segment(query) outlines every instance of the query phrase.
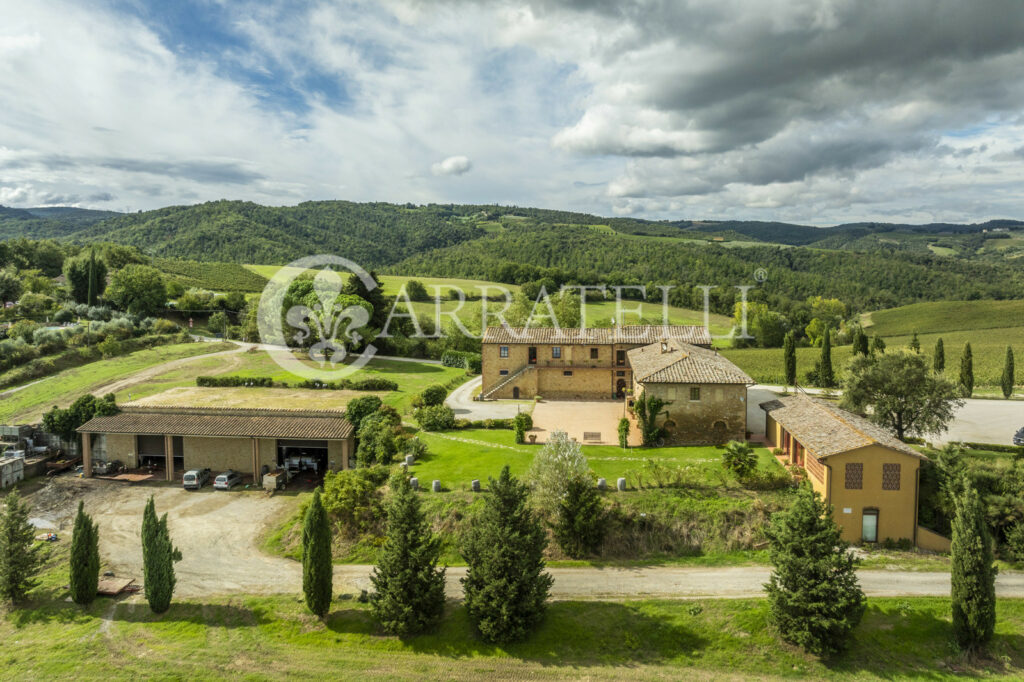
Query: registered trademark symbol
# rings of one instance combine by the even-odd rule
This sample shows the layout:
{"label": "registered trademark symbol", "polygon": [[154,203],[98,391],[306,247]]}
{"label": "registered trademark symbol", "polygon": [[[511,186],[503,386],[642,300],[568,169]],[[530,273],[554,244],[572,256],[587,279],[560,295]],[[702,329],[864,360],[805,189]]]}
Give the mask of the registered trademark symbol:
{"label": "registered trademark symbol", "polygon": [[758,283],[762,283],[767,280],[768,276],[767,270],[763,268],[759,268],[754,271],[754,278]]}

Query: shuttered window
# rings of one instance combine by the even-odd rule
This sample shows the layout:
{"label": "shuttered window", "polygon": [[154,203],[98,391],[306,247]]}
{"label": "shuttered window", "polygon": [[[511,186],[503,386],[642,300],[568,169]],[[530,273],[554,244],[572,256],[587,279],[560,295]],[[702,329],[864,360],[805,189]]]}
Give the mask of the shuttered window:
{"label": "shuttered window", "polygon": [[899,463],[884,463],[882,471],[882,486],[883,490],[900,490],[901,466]]}
{"label": "shuttered window", "polygon": [[852,490],[862,489],[863,485],[863,463],[847,463],[845,466],[845,489]]}

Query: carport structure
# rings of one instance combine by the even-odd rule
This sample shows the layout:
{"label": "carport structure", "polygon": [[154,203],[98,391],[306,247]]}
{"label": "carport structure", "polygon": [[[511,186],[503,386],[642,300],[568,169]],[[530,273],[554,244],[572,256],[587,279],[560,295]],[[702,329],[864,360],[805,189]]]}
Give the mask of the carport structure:
{"label": "carport structure", "polygon": [[162,460],[167,480],[175,480],[175,472],[208,467],[214,470],[232,469],[241,472],[251,472],[254,480],[259,481],[263,472],[287,465],[291,458],[321,474],[326,470],[348,469],[353,454],[354,430],[341,410],[277,409],[264,408],[155,407],[128,404],[118,414],[94,418],[77,430],[82,434],[83,476],[91,477],[93,459],[108,461],[118,460],[133,468]]}

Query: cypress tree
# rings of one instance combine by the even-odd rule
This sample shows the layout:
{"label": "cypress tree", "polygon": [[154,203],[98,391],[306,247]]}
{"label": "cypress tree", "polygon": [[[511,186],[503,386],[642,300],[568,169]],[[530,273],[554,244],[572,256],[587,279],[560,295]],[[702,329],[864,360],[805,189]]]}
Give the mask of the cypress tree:
{"label": "cypress tree", "polygon": [[819,382],[822,387],[831,387],[835,386],[835,379],[831,355],[831,329],[826,329],[822,341],[821,354],[818,367],[818,378]]}
{"label": "cypress tree", "polygon": [[333,587],[333,568],[331,552],[331,531],[329,521],[321,499],[321,491],[318,487],[305,514],[302,535],[303,590],[307,607],[317,616],[324,617],[329,611]]}
{"label": "cypress tree", "polygon": [[871,355],[884,353],[886,349],[886,345],[883,338],[877,335],[872,336]]}
{"label": "cypress tree", "polygon": [[1015,383],[1015,362],[1012,347],[1007,347],[1003,371],[1001,379],[1001,386],[1004,397],[1008,399],[1012,395]]}
{"label": "cypress tree", "polygon": [[92,603],[97,594],[100,565],[100,559],[98,545],[98,527],[91,517],[84,512],[84,503],[80,501],[74,524],[70,554],[70,565],[69,586],[72,599],[76,604],[86,605]]}
{"label": "cypress tree", "polygon": [[868,336],[861,327],[858,327],[855,332],[853,343],[853,353],[865,356],[869,355]]}
{"label": "cypress tree", "polygon": [[371,579],[375,592],[370,599],[372,612],[384,631],[390,634],[407,635],[422,632],[435,626],[443,614],[445,599],[445,567],[437,568],[441,552],[441,540],[430,530],[430,525],[420,507],[420,499],[412,489],[406,476],[399,474],[391,478],[392,495],[387,508],[387,534]]}
{"label": "cypress tree", "polygon": [[16,492],[12,491],[5,499],[5,507],[0,519],[0,600],[11,602],[21,601],[39,582],[34,578],[41,568],[44,560],[39,546],[34,541],[35,530],[29,522],[29,510],[27,505],[21,501]]}
{"label": "cypress tree", "polygon": [[965,481],[962,492],[955,500],[956,513],[952,522],[951,553],[951,592],[953,632],[956,643],[964,650],[971,652],[979,651],[991,638],[994,630],[996,602],[994,582],[997,570],[993,563],[992,542],[978,494],[969,481]]}
{"label": "cypress tree", "polygon": [[795,332],[790,330],[784,338],[784,346],[783,350],[784,354],[785,381],[787,386],[795,386],[797,378],[797,365]]}
{"label": "cypress tree", "polygon": [[562,550],[571,558],[578,559],[597,552],[603,542],[606,530],[606,518],[599,495],[591,482],[581,478],[573,478],[568,482],[564,496],[559,500],[556,521],[553,528],[555,539]]}
{"label": "cypress tree", "polygon": [[765,586],[770,606],[769,620],[784,640],[817,655],[829,655],[842,650],[850,633],[861,620],[867,603],[855,574],[857,560],[848,553],[848,544],[841,539],[840,530],[832,517],[830,505],[826,505],[808,483],[803,483],[791,508],[775,514],[766,533],[770,541],[770,558],[774,568],[769,581]]}
{"label": "cypress tree", "polygon": [[915,353],[920,353],[920,343],[917,332],[914,330],[910,344],[910,349]]}
{"label": "cypress tree", "polygon": [[945,357],[943,340],[941,337],[936,341],[933,358],[933,368],[936,374],[943,374],[945,367]]}
{"label": "cypress tree", "polygon": [[968,341],[964,347],[961,360],[959,383],[961,387],[965,397],[970,397],[973,393],[974,383],[973,362],[973,358],[971,346]]}
{"label": "cypress tree", "polygon": [[95,306],[96,302],[96,268],[95,253],[94,249],[90,249],[90,255],[88,267],[87,284],[87,304],[90,306]]}
{"label": "cypress tree", "polygon": [[143,574],[145,596],[153,612],[159,614],[168,611],[176,582],[174,563],[182,559],[180,551],[172,544],[169,534],[166,514],[158,518],[155,509],[154,499],[151,495],[144,510],[142,526]]}
{"label": "cypress tree", "polygon": [[547,541],[543,526],[529,506],[527,487],[511,475],[507,465],[503,468],[498,480],[490,479],[490,493],[485,499],[483,508],[473,521],[467,534],[462,552],[468,564],[467,575],[462,579],[465,595],[464,603],[470,620],[481,637],[488,642],[507,642],[525,638],[543,617],[553,579],[544,570],[543,554]]}

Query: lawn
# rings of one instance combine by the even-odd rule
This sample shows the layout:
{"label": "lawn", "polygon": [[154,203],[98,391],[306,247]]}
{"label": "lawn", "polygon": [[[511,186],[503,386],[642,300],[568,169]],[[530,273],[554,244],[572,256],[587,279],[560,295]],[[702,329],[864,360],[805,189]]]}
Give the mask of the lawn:
{"label": "lawn", "polygon": [[[409,469],[425,486],[437,478],[446,489],[469,490],[472,479],[479,479],[486,489],[488,477],[497,477],[502,467],[508,464],[513,475],[521,476],[526,473],[534,456],[542,445],[515,445],[513,431],[505,429],[469,429],[440,433],[421,432],[417,436],[428,445],[430,455]],[[626,477],[629,485],[634,488],[652,478],[647,463],[652,462],[665,467],[691,469],[695,474],[695,481],[703,485],[723,485],[728,479],[721,466],[721,449],[714,447],[631,448],[624,450],[616,446],[597,446],[583,445],[582,449],[596,476],[606,478],[610,488],[614,488],[618,477]],[[780,466],[767,449],[759,448],[758,452],[762,469],[772,469]]]}
{"label": "lawn", "polygon": [[[54,405],[67,406],[81,395],[93,392],[102,392],[105,386],[152,367],[172,361],[235,348],[234,344],[222,343],[191,343],[155,347],[135,352],[127,355],[94,362],[55,374],[6,397],[0,404],[0,423],[31,423],[39,419],[44,412]],[[213,363],[224,362],[217,358],[208,358]]]}
{"label": "lawn", "polygon": [[918,334],[1013,327],[1019,329],[1024,322],[1024,300],[1014,300],[1000,301],[983,300],[979,301],[948,301],[926,302],[872,312],[864,316],[864,323],[870,333],[878,333],[884,336],[910,336],[915,330]]}
{"label": "lawn", "polygon": [[537,630],[524,641],[499,647],[478,640],[460,603],[451,600],[437,632],[404,639],[381,634],[366,605],[357,602],[352,594],[339,594],[324,621],[308,614],[299,595],[217,597],[173,603],[167,614],[153,615],[140,595],[126,600],[103,598],[84,608],[67,600],[64,551],[59,551],[30,603],[0,615],[0,637],[5,679],[119,678],[230,679],[330,678],[343,679],[618,679],[641,680],[735,678],[889,680],[895,678],[954,679],[965,674],[1000,679],[1020,679],[1024,670],[1024,600],[1001,599],[998,604],[996,633],[987,659],[970,663],[951,646],[950,602],[943,598],[873,598],[845,653],[825,662],[780,642],[767,624],[768,607],[764,599],[587,601],[553,602]]}

